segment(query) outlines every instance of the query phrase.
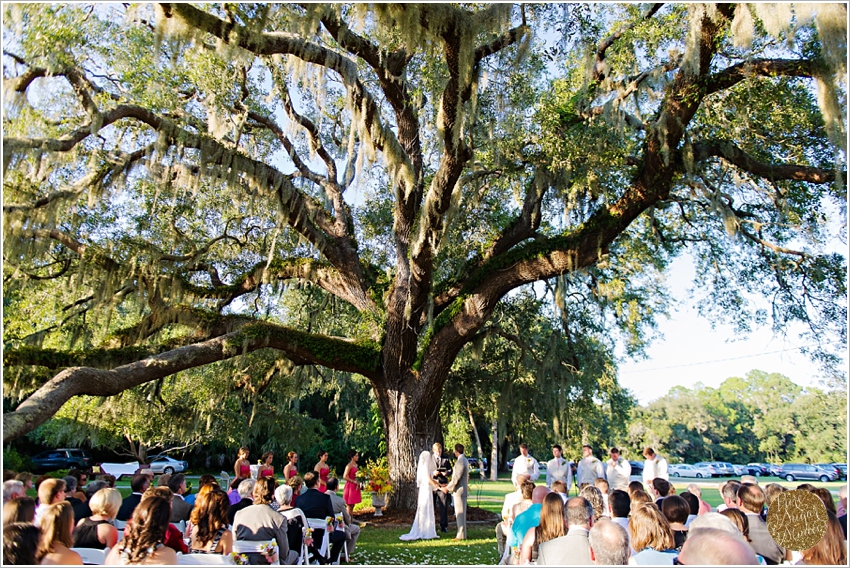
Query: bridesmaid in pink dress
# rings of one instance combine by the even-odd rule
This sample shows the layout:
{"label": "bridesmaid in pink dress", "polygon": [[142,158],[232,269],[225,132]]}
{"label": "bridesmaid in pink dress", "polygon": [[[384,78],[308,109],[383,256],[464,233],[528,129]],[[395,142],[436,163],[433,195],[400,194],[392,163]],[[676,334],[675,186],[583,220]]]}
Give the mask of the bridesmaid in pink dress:
{"label": "bridesmaid in pink dress", "polygon": [[353,515],[354,506],[362,501],[362,498],[359,483],[356,479],[357,467],[357,462],[360,456],[356,450],[349,450],[348,455],[350,460],[344,471],[343,478],[345,482],[343,497],[347,507],[349,515]]}
{"label": "bridesmaid in pink dress", "polygon": [[258,477],[274,477],[274,468],[272,464],[274,454],[271,450],[267,452],[262,455],[262,464],[258,472]]}
{"label": "bridesmaid in pink dress", "polygon": [[[286,482],[298,475],[298,470],[296,464],[298,460],[298,454],[291,450],[287,455],[288,462],[283,471],[284,478]],[[300,493],[300,491],[293,492],[292,505]]]}
{"label": "bridesmaid in pink dress", "polygon": [[238,457],[235,463],[234,470],[237,478],[246,479],[251,478],[250,468],[250,464],[248,460],[249,452],[248,448],[244,447],[241,447],[238,452]]}
{"label": "bridesmaid in pink dress", "polygon": [[328,458],[328,452],[324,450],[320,450],[317,455],[319,462],[314,467],[314,471],[318,472],[319,480],[316,488],[322,493],[326,493],[327,481],[329,477],[330,469],[326,462]]}

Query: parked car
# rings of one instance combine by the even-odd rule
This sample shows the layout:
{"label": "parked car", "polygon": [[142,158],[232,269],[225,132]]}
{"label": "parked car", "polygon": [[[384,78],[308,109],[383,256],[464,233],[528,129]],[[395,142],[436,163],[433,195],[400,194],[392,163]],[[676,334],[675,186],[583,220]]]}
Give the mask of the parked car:
{"label": "parked car", "polygon": [[824,482],[837,480],[838,476],[835,472],[822,469],[814,465],[797,463],[790,463],[788,464],[783,464],[779,472],[779,477],[782,477],[788,481],[805,480],[818,480]]}
{"label": "parked car", "polygon": [[731,464],[735,473],[736,476],[749,475],[749,471],[746,467],[741,464]]}
{"label": "parked car", "polygon": [[184,472],[188,469],[188,462],[175,460],[163,454],[149,457],[150,469],[156,474],[161,474],[165,473],[170,474]]}
{"label": "parked car", "polygon": [[642,475],[643,470],[644,466],[643,462],[637,461],[629,460],[631,467],[631,475]]}
{"label": "parked car", "polygon": [[[470,468],[479,468],[479,459],[474,457],[468,457],[467,459]],[[488,462],[486,458],[483,458],[483,462],[484,470],[486,471]]]}
{"label": "parked car", "polygon": [[737,476],[749,475],[759,477],[763,474],[763,468],[756,464],[749,464],[745,465],[739,464],[731,464],[735,470]]}
{"label": "parked car", "polygon": [[709,478],[713,476],[712,472],[713,471],[706,467],[698,467],[694,465],[686,464],[674,464],[669,466],[668,470],[670,475],[674,477],[686,477],[705,478]]}
{"label": "parked car", "polygon": [[837,479],[842,479],[842,473],[841,469],[834,464],[830,463],[820,463],[818,464],[814,464],[815,466],[828,471],[833,471],[837,474]]}
{"label": "parked car", "polygon": [[712,477],[727,476],[735,476],[735,471],[731,464],[727,462],[699,462],[693,465],[703,467],[707,467],[712,470],[713,470]]}
{"label": "parked car", "polygon": [[771,475],[771,465],[767,463],[748,463],[747,466],[755,471],[750,474],[758,477],[763,476],[767,476]]}
{"label": "parked car", "polygon": [[88,470],[92,467],[93,461],[89,453],[85,450],[77,449],[61,448],[43,452],[37,455],[31,460],[36,473],[63,469],[70,469],[74,468]]}
{"label": "parked car", "polygon": [[833,463],[832,465],[836,466],[841,473],[840,475],[840,479],[845,480],[847,480],[847,464],[845,463]]}

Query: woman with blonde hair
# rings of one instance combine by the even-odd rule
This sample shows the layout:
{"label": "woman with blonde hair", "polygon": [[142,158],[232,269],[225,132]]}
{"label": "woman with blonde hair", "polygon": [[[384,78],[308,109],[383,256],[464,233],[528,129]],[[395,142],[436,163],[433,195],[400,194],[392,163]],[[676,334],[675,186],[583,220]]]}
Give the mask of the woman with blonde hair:
{"label": "woman with blonde hair", "polygon": [[580,490],[579,495],[583,497],[589,501],[593,509],[593,521],[596,522],[603,516],[605,516],[605,502],[601,490],[594,485],[588,485]]}
{"label": "woman with blonde hair", "polygon": [[566,523],[563,499],[556,493],[552,492],[546,495],[542,504],[539,525],[528,530],[523,539],[520,552],[520,563],[525,564],[532,562],[536,562],[540,544],[565,535],[566,531]]}
{"label": "woman with blonde hair", "polygon": [[105,488],[97,491],[91,498],[89,504],[93,514],[89,517],[80,520],[73,532],[75,547],[103,549],[114,547],[118,540],[117,530],[111,523],[116,517],[122,502],[121,494],[117,489]]}
{"label": "woman with blonde hair", "polygon": [[46,507],[40,519],[41,536],[38,548],[37,557],[42,565],[82,565],[83,561],[78,553],[70,550],[74,545],[72,534],[74,527],[73,509],[71,503],[63,501]]}
{"label": "woman with blonde hair", "polygon": [[289,478],[286,482],[287,485],[292,488],[292,492],[291,503],[294,507],[297,498],[300,494],[300,491],[303,486],[303,480],[301,476],[296,475],[293,477]]}
{"label": "woman with blonde hair", "polygon": [[132,522],[127,525],[124,538],[108,554],[105,563],[107,565],[137,564],[158,565],[176,565],[178,561],[177,555],[174,549],[164,545],[165,536],[171,514],[171,504],[166,498],[158,496],[150,496],[143,499],[133,512]]}
{"label": "woman with blonde hair", "polygon": [[678,554],[676,550],[673,532],[666,518],[654,503],[644,503],[632,508],[629,520],[629,531],[632,547],[636,552],[629,560],[630,565],[672,565],[674,557]]}
{"label": "woman with blonde hair", "polygon": [[30,497],[25,496],[12,500],[5,503],[3,509],[3,525],[11,524],[16,522],[33,523],[35,516],[36,504],[34,499]]}

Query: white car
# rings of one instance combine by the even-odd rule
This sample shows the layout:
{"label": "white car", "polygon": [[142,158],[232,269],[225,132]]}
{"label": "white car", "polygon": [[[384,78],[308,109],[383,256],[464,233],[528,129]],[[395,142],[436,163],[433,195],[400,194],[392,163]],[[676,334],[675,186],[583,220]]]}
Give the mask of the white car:
{"label": "white car", "polygon": [[674,464],[669,466],[669,474],[674,477],[712,478],[712,472],[709,468],[687,464]]}
{"label": "white car", "polygon": [[149,457],[150,465],[150,469],[156,474],[170,474],[184,472],[189,468],[187,462],[175,460],[165,455],[157,455]]}

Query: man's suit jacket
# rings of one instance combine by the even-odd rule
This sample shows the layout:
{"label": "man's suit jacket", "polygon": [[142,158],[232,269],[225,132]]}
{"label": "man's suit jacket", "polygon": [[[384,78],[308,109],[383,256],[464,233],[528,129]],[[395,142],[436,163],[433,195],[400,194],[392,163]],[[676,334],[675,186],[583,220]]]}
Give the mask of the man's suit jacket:
{"label": "man's suit jacket", "polygon": [[236,505],[231,505],[228,511],[228,519],[231,525],[234,523],[235,516],[237,512],[248,507],[253,505],[253,499],[243,498]]}
{"label": "man's suit jacket", "polygon": [[[449,457],[445,454],[441,454],[439,459],[435,458],[433,452],[431,454],[431,460],[433,464],[431,467],[432,472],[439,469],[443,471],[444,476],[448,477],[448,473],[451,468]],[[431,476],[435,479],[436,479],[436,476]]]}
{"label": "man's suit jacket", "polygon": [[344,522],[347,527],[352,524],[352,520],[347,508],[346,504],[343,498],[335,493],[328,491],[326,494],[331,500],[333,510],[334,514],[342,513]]}
{"label": "man's suit jacket", "polygon": [[588,530],[579,527],[569,529],[567,535],[550,540],[539,545],[537,565],[592,565],[589,549]]}
{"label": "man's suit jacket", "polygon": [[776,565],[782,562],[785,555],[785,550],[776,543],[768,531],[767,525],[759,515],[751,513],[745,513],[749,523],[749,531],[750,543],[755,552],[765,558],[768,564]]}
{"label": "man's suit jacket", "polygon": [[142,495],[141,493],[132,493],[128,497],[124,498],[117,514],[117,520],[122,521],[126,521],[132,518],[133,512],[140,502]]}
{"label": "man's suit jacket", "polygon": [[468,462],[465,456],[461,454],[456,461],[452,472],[452,476],[448,484],[447,488],[450,493],[459,493],[465,497],[468,493],[468,487],[469,467]]}
{"label": "man's suit jacket", "polygon": [[[235,540],[258,541],[264,541],[275,538],[279,548],[280,564],[294,564],[300,551],[294,551],[290,554],[287,534],[288,522],[286,518],[268,505],[252,505],[237,512],[235,516],[232,528]],[[267,564],[265,557],[258,553],[248,553],[249,564]]]}
{"label": "man's suit jacket", "polygon": [[304,513],[307,518],[323,519],[327,517],[333,517],[334,513],[333,506],[330,497],[326,494],[320,492],[314,488],[309,488],[298,497],[298,506]]}
{"label": "man's suit jacket", "polygon": [[176,523],[188,520],[191,514],[193,506],[185,501],[182,496],[174,495],[172,502],[172,511],[171,522]]}

